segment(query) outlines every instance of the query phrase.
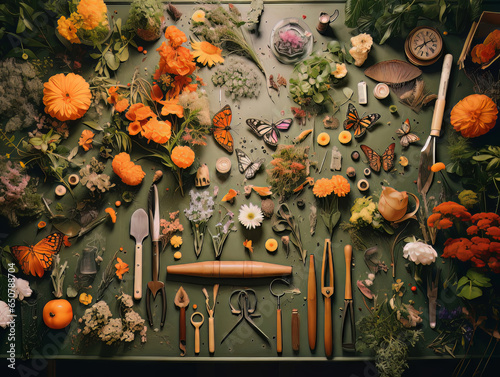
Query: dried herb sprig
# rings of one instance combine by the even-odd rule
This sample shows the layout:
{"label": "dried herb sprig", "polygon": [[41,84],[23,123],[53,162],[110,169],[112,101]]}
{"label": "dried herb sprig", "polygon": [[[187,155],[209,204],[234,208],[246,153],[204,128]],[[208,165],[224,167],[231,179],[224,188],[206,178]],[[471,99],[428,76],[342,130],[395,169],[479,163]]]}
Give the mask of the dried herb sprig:
{"label": "dried herb sprig", "polygon": [[299,226],[290,210],[290,209],[286,203],[282,203],[278,208],[277,212],[273,216],[272,221],[273,225],[272,227],[275,232],[279,233],[287,230],[291,232],[290,235],[290,239],[296,247],[300,254],[303,262],[305,265],[306,257],[307,253],[303,246],[301,241],[300,230]]}
{"label": "dried herb sprig", "polygon": [[102,275],[102,278],[98,288],[97,295],[97,302],[99,302],[103,298],[105,290],[106,290],[109,285],[113,282],[115,275],[115,269],[114,262],[117,256],[118,252],[119,251],[116,251],[113,256],[111,260],[108,263]]}

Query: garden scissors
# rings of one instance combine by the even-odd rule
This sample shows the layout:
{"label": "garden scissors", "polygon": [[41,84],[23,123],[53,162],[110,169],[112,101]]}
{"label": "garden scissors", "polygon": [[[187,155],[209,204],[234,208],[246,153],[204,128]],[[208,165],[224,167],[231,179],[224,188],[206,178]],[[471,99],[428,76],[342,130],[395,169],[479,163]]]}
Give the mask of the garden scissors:
{"label": "garden scissors", "polygon": [[[270,340],[268,336],[257,326],[253,320],[253,318],[260,317],[260,315],[255,313],[256,308],[257,304],[257,297],[255,291],[251,289],[245,289],[241,290],[237,290],[232,293],[229,299],[229,305],[231,309],[232,314],[239,314],[238,318],[235,324],[223,338],[221,344],[244,319],[248,322],[250,326],[254,328],[260,335],[266,339],[270,345]],[[233,306],[232,301],[234,295],[237,295],[237,300],[239,309],[237,309]]]}
{"label": "garden scissors", "polygon": [[166,312],[166,296],[164,283],[158,280],[159,276],[159,264],[160,242],[160,215],[158,194],[158,190],[156,184],[152,184],[148,196],[148,203],[150,226],[150,232],[152,239],[152,281],[148,282],[146,298],[147,312],[148,320],[151,327],[153,327],[153,321],[151,307],[151,295],[155,299],[158,292],[159,292],[162,300],[162,313],[160,327],[162,328],[165,322]]}

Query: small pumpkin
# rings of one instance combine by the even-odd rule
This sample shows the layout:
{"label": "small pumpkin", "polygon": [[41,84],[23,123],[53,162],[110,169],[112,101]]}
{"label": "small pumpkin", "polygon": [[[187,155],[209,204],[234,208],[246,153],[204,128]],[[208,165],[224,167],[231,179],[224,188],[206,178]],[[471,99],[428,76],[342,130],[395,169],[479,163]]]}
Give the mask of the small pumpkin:
{"label": "small pumpkin", "polygon": [[461,133],[461,135],[467,138],[471,138],[480,136],[486,133],[495,126],[497,118],[498,110],[496,105],[490,97],[480,94],[474,94],[466,97],[457,103],[452,110],[451,113],[450,121],[456,131]]}
{"label": "small pumpkin", "polygon": [[73,319],[73,311],[71,303],[65,299],[56,299],[50,301],[45,304],[43,311],[43,318],[44,322],[49,328],[54,329],[62,329],[69,325]]}

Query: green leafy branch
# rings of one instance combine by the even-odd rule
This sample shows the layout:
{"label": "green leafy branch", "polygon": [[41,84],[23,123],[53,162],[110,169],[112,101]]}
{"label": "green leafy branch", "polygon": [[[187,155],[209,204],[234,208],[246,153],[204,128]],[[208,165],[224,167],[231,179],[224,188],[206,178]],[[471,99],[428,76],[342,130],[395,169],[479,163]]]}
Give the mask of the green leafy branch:
{"label": "green leafy branch", "polygon": [[302,244],[301,239],[300,230],[299,226],[290,210],[290,209],[286,203],[282,203],[279,207],[276,213],[273,215],[272,222],[273,223],[272,227],[275,232],[280,233],[284,231],[290,231],[291,238],[290,239],[296,247],[300,254],[303,262],[305,265],[306,257],[307,253]]}
{"label": "green leafy branch", "polygon": [[492,286],[490,282],[491,279],[482,273],[478,270],[474,269],[469,269],[466,274],[467,275],[461,277],[457,284],[457,296],[464,298],[468,300],[472,300],[476,298],[481,297],[483,294],[482,288],[488,288]]}

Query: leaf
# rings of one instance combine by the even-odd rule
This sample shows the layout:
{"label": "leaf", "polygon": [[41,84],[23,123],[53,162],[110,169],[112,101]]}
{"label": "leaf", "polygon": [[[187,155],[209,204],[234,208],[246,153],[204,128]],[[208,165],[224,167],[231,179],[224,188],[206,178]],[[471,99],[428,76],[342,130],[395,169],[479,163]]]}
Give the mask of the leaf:
{"label": "leaf", "polygon": [[[106,61],[107,66],[112,70],[114,71],[118,69],[119,67],[119,61],[117,61],[117,57],[110,51],[109,51],[105,53],[104,57]],[[109,75],[110,74],[106,75],[109,76]]]}
{"label": "leaf", "polygon": [[323,94],[317,92],[313,95],[313,99],[315,103],[320,104],[324,101],[324,97]]}
{"label": "leaf", "polygon": [[327,48],[330,52],[335,54],[336,53],[340,51],[341,51],[341,46],[339,42],[335,40],[334,41],[330,41],[327,45]]}
{"label": "leaf", "polygon": [[466,285],[458,294],[457,292],[457,296],[462,297],[469,300],[472,300],[481,296],[482,296],[483,293],[481,289],[477,287],[475,287],[471,285]]}
{"label": "leaf", "polygon": [[78,146],[77,146],[73,148],[69,154],[67,158],[68,160],[72,160],[75,157],[78,152]]}
{"label": "leaf", "polygon": [[91,58],[95,59],[99,59],[101,56],[101,54],[95,53],[91,53],[89,54]]}
{"label": "leaf", "polygon": [[358,19],[360,18],[362,14],[367,13],[369,6],[369,0],[346,0],[345,9],[345,25],[351,28],[353,28],[357,26]]}
{"label": "leaf", "polygon": [[129,58],[129,50],[127,46],[124,46],[124,48],[122,48],[121,53],[120,51],[117,55],[120,61],[123,62],[127,61]]}
{"label": "leaf", "polygon": [[493,169],[494,168],[498,167],[498,166],[500,163],[500,159],[496,157],[489,162],[486,168],[486,171],[489,171]]}
{"label": "leaf", "polygon": [[493,158],[494,157],[493,155],[489,155],[483,154],[484,155],[479,155],[471,157],[476,161],[486,161]]}
{"label": "leaf", "polygon": [[25,23],[24,23],[22,18],[20,17],[18,20],[17,28],[16,29],[16,33],[19,34],[23,33],[25,31],[26,27]]}
{"label": "leaf", "polygon": [[490,287],[491,285],[490,280],[492,280],[482,273],[474,269],[469,269],[466,274],[466,278],[467,276],[472,282],[474,284],[478,286],[485,287]]}
{"label": "leaf", "polygon": [[343,93],[348,100],[350,100],[352,97],[354,93],[354,92],[351,88],[345,87],[347,88],[343,88]]}
{"label": "leaf", "polygon": [[84,121],[83,124],[95,130],[99,131],[103,131],[102,125],[101,127],[97,122],[93,121]]}
{"label": "leaf", "polygon": [[462,276],[458,282],[457,285],[457,289],[458,289],[466,284],[470,283],[470,279],[466,276]]}

